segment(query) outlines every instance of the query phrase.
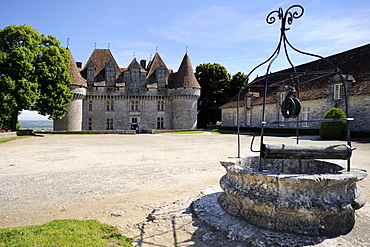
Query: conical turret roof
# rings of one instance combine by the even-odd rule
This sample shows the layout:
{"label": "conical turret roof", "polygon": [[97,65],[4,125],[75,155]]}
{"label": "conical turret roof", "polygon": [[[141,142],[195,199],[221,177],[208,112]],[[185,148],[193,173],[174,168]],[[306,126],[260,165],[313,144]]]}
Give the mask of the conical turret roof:
{"label": "conical turret roof", "polygon": [[85,79],[81,76],[80,71],[77,67],[76,63],[69,48],[67,48],[67,49],[69,53],[70,58],[69,59],[70,66],[69,67],[69,72],[71,76],[72,80],[71,86],[72,85],[76,85],[80,86],[87,87],[87,84]]}
{"label": "conical turret roof", "polygon": [[195,88],[199,89],[201,88],[194,74],[190,59],[187,53],[186,53],[183,59],[179,68],[178,72],[172,74],[169,79],[169,88],[179,88],[183,87],[188,88]]}

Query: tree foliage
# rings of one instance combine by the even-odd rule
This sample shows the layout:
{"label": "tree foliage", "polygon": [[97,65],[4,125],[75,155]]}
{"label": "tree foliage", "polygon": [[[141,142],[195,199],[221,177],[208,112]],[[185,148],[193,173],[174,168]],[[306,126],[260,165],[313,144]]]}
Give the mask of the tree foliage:
{"label": "tree foliage", "polygon": [[[337,122],[322,122],[320,125],[319,133],[321,138],[331,140],[339,140],[343,139],[346,135],[347,122],[345,121],[339,121]],[[346,118],[346,114],[345,113],[342,109],[338,108],[330,108],[332,109],[328,110],[324,117],[324,119],[341,119]]]}
{"label": "tree foliage", "polygon": [[44,115],[50,115],[50,119],[60,119],[65,115],[67,106],[71,98],[71,94],[68,86],[71,82],[71,78],[69,74],[69,54],[67,50],[60,46],[60,42],[53,36],[45,36],[40,34],[34,29],[26,25],[17,26],[13,25],[0,30],[0,84],[2,89],[0,93],[0,128],[7,129],[16,129],[17,120],[18,116],[22,110],[35,110]]}
{"label": "tree foliage", "polygon": [[231,77],[226,68],[216,63],[212,64],[208,63],[209,64],[201,64],[196,67],[195,75],[202,89],[201,94],[198,105],[198,127],[205,127],[209,124],[215,124],[216,122],[221,120],[221,111],[219,108],[237,94],[239,89],[246,79],[247,76],[240,72],[239,72]]}

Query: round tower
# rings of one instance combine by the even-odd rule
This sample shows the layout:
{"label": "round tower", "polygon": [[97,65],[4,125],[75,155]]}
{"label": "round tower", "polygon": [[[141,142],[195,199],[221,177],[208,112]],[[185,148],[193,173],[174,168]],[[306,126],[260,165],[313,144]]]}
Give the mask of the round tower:
{"label": "round tower", "polygon": [[69,50],[70,60],[70,64],[69,71],[72,79],[72,83],[69,87],[72,94],[72,98],[68,106],[68,109],[66,114],[62,119],[54,121],[54,131],[82,131],[83,111],[83,100],[86,95],[86,89],[87,85],[86,80],[82,77],[74,59],[70,51]]}
{"label": "round tower", "polygon": [[172,129],[197,129],[197,102],[200,96],[200,86],[197,80],[196,80],[188,54],[186,53],[179,68],[178,72],[171,75],[169,80],[169,84],[172,106]]}
{"label": "round tower", "polygon": [[171,94],[172,108],[172,129],[197,129],[197,102],[200,96],[200,89],[194,88],[177,88],[175,89],[171,89],[170,94]]}

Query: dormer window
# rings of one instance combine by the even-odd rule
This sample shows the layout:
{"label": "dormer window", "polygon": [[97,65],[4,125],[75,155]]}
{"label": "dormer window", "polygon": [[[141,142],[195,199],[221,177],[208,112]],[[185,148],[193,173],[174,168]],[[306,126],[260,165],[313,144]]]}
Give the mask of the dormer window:
{"label": "dormer window", "polygon": [[93,86],[95,71],[95,67],[93,62],[91,61],[90,61],[87,66],[87,78],[88,84],[89,86]]}
{"label": "dormer window", "polygon": [[139,75],[140,71],[139,68],[135,67],[131,68],[131,79],[132,87],[138,87],[139,85],[138,86],[139,80]]}
{"label": "dormer window", "polygon": [[165,69],[161,68],[160,67],[157,71],[156,76],[157,74],[157,81],[163,83],[165,83],[166,77],[166,73]]}
{"label": "dormer window", "polygon": [[91,66],[90,65],[87,69],[87,81],[92,83],[94,81],[95,67]]}
{"label": "dormer window", "polygon": [[113,67],[106,67],[106,82],[114,82],[115,80],[115,68]]}
{"label": "dormer window", "polygon": [[88,67],[88,76],[94,76],[94,69],[95,71],[94,67]]}

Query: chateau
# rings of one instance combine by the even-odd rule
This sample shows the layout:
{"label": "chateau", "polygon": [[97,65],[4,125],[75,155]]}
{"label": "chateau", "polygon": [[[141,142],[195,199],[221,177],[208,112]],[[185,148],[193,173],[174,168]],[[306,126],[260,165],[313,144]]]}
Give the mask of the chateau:
{"label": "chateau", "polygon": [[108,130],[134,130],[147,132],[157,129],[195,129],[197,125],[197,102],[200,96],[200,86],[194,75],[189,56],[185,54],[177,72],[169,70],[157,52],[147,65],[145,60],[137,61],[135,57],[126,69],[119,67],[109,49],[95,49],[83,68],[80,62],[76,63],[70,52],[70,73],[73,81],[70,87],[73,97],[69,105],[67,113],[63,119],[54,121],[54,131]]}

